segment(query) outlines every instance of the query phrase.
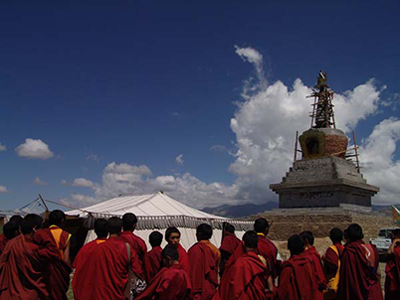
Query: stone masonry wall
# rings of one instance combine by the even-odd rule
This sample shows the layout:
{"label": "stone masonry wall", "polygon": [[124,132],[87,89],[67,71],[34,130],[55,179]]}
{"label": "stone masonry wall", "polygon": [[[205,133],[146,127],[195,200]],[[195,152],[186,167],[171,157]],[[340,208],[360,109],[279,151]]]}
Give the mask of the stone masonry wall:
{"label": "stone masonry wall", "polygon": [[[305,230],[311,230],[317,238],[329,237],[329,233],[332,228],[337,227],[343,230],[353,223],[358,223],[363,229],[365,242],[368,242],[371,237],[376,238],[379,229],[387,227],[396,227],[392,220],[391,216],[386,216],[375,212],[369,213],[363,213],[347,211],[339,209],[327,209],[323,212],[314,212],[311,210],[304,209],[302,213],[301,209],[297,212],[288,212],[289,210],[281,212],[277,210],[258,215],[266,218],[272,225],[270,230],[269,237],[274,240],[283,241],[287,240],[291,235],[300,233]],[[256,217],[252,217],[254,220]]]}

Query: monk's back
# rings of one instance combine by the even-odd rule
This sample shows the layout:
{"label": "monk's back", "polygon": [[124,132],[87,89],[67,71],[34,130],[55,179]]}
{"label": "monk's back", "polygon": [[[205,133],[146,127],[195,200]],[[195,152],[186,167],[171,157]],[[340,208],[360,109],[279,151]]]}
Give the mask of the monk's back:
{"label": "monk's back", "polygon": [[263,300],[267,299],[265,291],[267,288],[267,272],[266,267],[257,254],[253,252],[246,253],[238,259],[233,267],[234,269],[231,276],[230,283],[229,294],[227,298],[222,295],[222,299],[253,300]]}
{"label": "monk's back", "polygon": [[300,255],[294,255],[287,261],[282,264],[281,271],[279,279],[279,283],[277,299],[282,300],[292,300],[315,299],[317,290],[317,286],[316,286],[314,281],[315,273],[312,266],[310,261],[304,256]]}
{"label": "monk's back", "polygon": [[194,299],[206,300],[211,299],[215,292],[218,285],[218,267],[220,258],[220,254],[218,249],[208,241],[203,240],[197,243],[190,248],[188,254],[191,268],[190,275]]}
{"label": "monk's back", "polygon": [[129,266],[128,253],[128,248],[126,244],[118,239],[119,238],[112,237],[105,242],[97,246],[93,251],[91,256],[86,259],[85,266],[88,275],[92,274],[86,278],[84,285],[88,292],[88,298],[85,300],[94,299],[123,299],[124,291],[128,278],[128,270]]}
{"label": "monk's back", "polygon": [[43,269],[42,271],[43,262],[37,251],[39,247],[32,242],[32,240],[22,235],[19,235],[10,241],[6,247],[0,261],[0,300],[17,299],[35,300],[38,299],[47,299],[48,295],[45,284],[43,281]]}
{"label": "monk's back", "polygon": [[179,265],[173,265],[164,272],[161,287],[159,290],[157,300],[185,300],[189,295],[191,285],[190,284],[190,280],[189,276],[185,270]]}

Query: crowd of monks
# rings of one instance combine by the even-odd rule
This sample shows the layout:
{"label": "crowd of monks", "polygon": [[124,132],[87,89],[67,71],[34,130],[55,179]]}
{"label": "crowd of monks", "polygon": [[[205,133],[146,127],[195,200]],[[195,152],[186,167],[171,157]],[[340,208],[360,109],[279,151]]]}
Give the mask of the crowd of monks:
{"label": "crowd of monks", "polygon": [[[70,234],[63,229],[66,217],[62,211],[57,210],[50,212],[47,228],[43,228],[43,219],[39,215],[29,214],[24,217],[14,216],[3,226],[3,233],[0,237],[0,299],[39,299],[66,300],[72,271],[72,289],[76,300],[104,299],[121,300],[131,299],[140,300],[274,300],[384,300],[380,282],[379,255],[375,246],[364,243],[362,228],[356,224],[352,224],[344,232],[334,227],[329,234],[332,244],[321,257],[315,248],[313,232],[305,231],[291,236],[286,244],[291,256],[286,261],[282,261],[274,243],[267,237],[270,225],[266,219],[260,218],[254,222],[254,230],[245,232],[241,240],[236,237],[234,225],[224,224],[222,244],[219,249],[210,242],[213,232],[210,224],[200,224],[196,230],[197,241],[187,252],[180,244],[181,233],[176,227],[169,227],[164,234],[156,230],[149,235],[150,252],[143,240],[134,233],[138,220],[134,214],[128,213],[121,218],[97,219],[94,226],[97,239],[84,245],[71,263],[70,254]],[[400,230],[395,230],[393,236],[386,265],[385,300],[400,299]],[[160,247],[164,238],[168,244],[164,247]]]}

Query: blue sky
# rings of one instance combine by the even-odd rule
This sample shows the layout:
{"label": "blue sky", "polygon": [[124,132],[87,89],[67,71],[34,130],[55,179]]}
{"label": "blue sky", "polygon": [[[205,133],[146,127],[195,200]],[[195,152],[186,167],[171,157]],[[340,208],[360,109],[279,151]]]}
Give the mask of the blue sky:
{"label": "blue sky", "polygon": [[[238,132],[231,129],[231,118],[240,115],[240,109],[235,102],[246,102],[242,95],[245,81],[252,77],[253,83],[259,79],[248,56],[240,57],[236,49],[253,49],[262,56],[263,77],[271,87],[279,80],[290,89],[298,77],[307,88],[313,85],[319,69],[327,70],[331,87],[343,95],[374,78],[373,88],[379,92],[379,104],[360,117],[356,125],[357,134],[367,142],[374,128],[385,119],[398,116],[400,54],[400,3],[396,1],[359,2],[353,1],[188,1],[72,1],[63,4],[46,1],[25,2],[3,1],[0,10],[1,41],[0,54],[0,143],[7,148],[0,152],[0,184],[8,191],[0,194],[1,209],[14,209],[36,198],[40,191],[46,198],[76,206],[100,200],[127,191],[138,194],[136,175],[146,182],[145,192],[160,186],[167,189],[171,180],[185,182],[171,187],[171,193],[184,202],[200,207],[208,204],[207,199],[217,203],[260,202],[277,198],[262,188],[263,170],[244,171],[238,164],[240,145]],[[42,140],[54,155],[46,160],[18,156],[16,149],[28,138]],[[115,161],[116,165],[111,174],[129,174],[129,180],[113,178],[111,183],[104,178],[107,166]],[[384,158],[394,168],[390,178],[396,180],[398,151],[394,150]],[[396,122],[386,136],[396,147],[399,134]],[[144,165],[151,171],[138,174],[135,168],[121,172],[121,163],[131,167]],[[389,184],[384,194],[393,202],[399,190]],[[76,178],[84,178],[93,183],[83,186],[71,186]],[[284,172],[275,178],[265,177],[265,187],[283,176]],[[213,183],[223,185],[223,197],[218,200],[219,189]],[[200,194],[196,199],[187,199],[190,190]],[[229,151],[217,151],[209,149],[216,145]],[[34,184],[36,176],[48,185]],[[147,182],[158,177],[161,184]],[[251,186],[255,175],[260,184]],[[176,158],[182,154],[183,163],[177,163]],[[380,184],[371,174],[372,183]],[[365,153],[375,154],[369,147]],[[184,185],[185,192],[176,191]],[[135,189],[122,186],[124,182]],[[105,187],[114,183],[119,186]]]}

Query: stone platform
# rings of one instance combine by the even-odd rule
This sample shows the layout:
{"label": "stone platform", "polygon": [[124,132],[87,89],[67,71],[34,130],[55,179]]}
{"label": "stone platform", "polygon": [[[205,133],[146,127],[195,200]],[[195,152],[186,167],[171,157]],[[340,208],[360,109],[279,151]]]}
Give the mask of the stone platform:
{"label": "stone platform", "polygon": [[317,238],[329,237],[329,233],[332,228],[337,227],[343,230],[353,223],[358,223],[363,229],[366,243],[371,237],[375,238],[377,236],[379,229],[387,227],[398,227],[394,223],[390,215],[386,215],[380,212],[370,212],[368,208],[355,206],[344,206],[335,208],[314,208],[292,209],[277,209],[260,214],[256,217],[265,217],[272,225],[268,236],[274,240],[286,241],[291,235],[299,233],[306,230],[312,231]]}
{"label": "stone platform", "polygon": [[279,184],[271,184],[270,188],[274,191],[279,194],[279,208],[302,208],[325,207],[340,207],[341,204],[355,205],[369,207],[371,206],[371,197],[379,191],[379,188],[368,184],[361,174],[357,172],[357,170],[352,162],[342,158],[333,156],[316,159],[299,160],[294,162],[293,166]]}

